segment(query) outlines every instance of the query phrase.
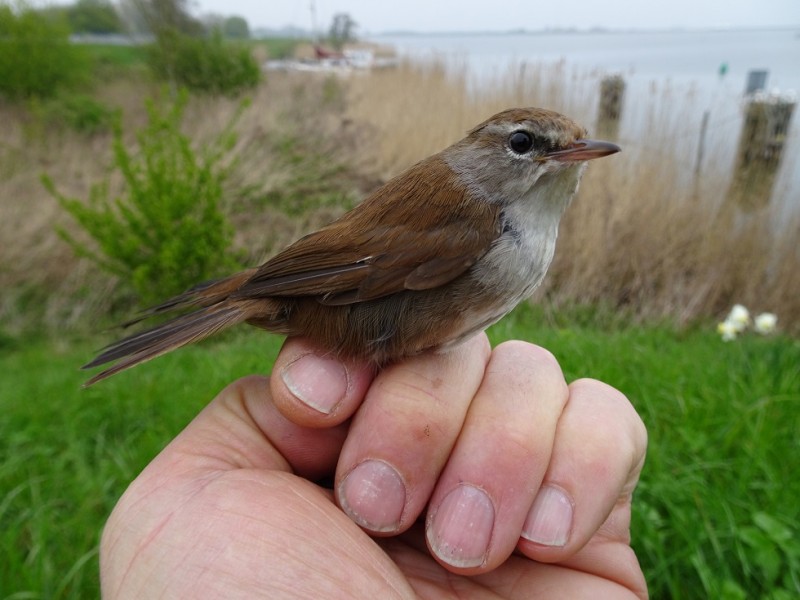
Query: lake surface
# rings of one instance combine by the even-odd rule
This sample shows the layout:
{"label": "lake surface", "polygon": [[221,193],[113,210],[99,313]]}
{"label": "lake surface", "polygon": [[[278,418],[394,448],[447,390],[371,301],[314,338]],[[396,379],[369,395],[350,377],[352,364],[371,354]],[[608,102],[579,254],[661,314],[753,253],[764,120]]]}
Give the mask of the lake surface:
{"label": "lake surface", "polygon": [[[768,70],[766,89],[796,99],[800,90],[800,29],[794,28],[766,30],[630,32],[552,32],[501,34],[406,34],[373,36],[370,41],[394,47],[400,56],[420,60],[436,58],[455,68],[467,66],[473,86],[479,87],[509,67],[523,62],[553,64],[563,61],[567,67],[594,74],[583,79],[594,87],[604,74],[622,74],[627,85],[620,141],[628,147],[641,139],[653,87],[667,90],[682,102],[676,102],[676,125],[687,131],[687,154],[694,155],[699,142],[703,112],[710,114],[705,143],[715,153],[711,158],[716,162],[733,166],[739,133],[743,122],[743,99],[748,73],[753,70]],[[793,213],[800,211],[800,117],[795,107],[784,155],[772,196]],[[687,117],[686,102],[692,109]]]}
{"label": "lake surface", "polygon": [[800,91],[800,26],[795,29],[743,31],[704,31],[560,33],[416,35],[397,35],[375,36],[374,41],[395,47],[401,55],[419,58],[435,53],[447,59],[456,60],[466,59],[476,74],[485,75],[514,61],[556,62],[563,59],[572,64],[623,74],[632,79],[649,81],[669,79],[678,82],[715,85],[719,78],[719,68],[724,62],[729,67],[724,79],[736,83],[740,92],[743,88],[747,72],[754,69],[769,69],[768,87]]}

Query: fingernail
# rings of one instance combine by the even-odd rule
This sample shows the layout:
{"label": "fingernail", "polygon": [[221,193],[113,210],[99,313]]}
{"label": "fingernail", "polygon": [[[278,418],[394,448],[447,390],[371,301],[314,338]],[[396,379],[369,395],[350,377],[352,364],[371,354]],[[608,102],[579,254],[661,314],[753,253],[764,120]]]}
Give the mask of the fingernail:
{"label": "fingernail", "polygon": [[341,507],[357,524],[373,532],[388,532],[396,530],[399,526],[406,500],[406,491],[404,481],[392,466],[380,460],[370,459],[359,464],[346,476],[339,486],[339,502]]}
{"label": "fingernail", "polygon": [[427,537],[430,547],[441,560],[453,566],[465,568],[479,566],[485,562],[494,525],[495,513],[492,501],[484,491],[472,485],[462,484],[450,492],[443,500],[434,514],[427,529]]}
{"label": "fingernail", "polygon": [[541,488],[525,521],[522,532],[522,537],[533,542],[547,546],[560,547],[566,545],[571,530],[573,517],[573,504],[567,495],[560,489],[552,486],[546,486]]}
{"label": "fingernail", "polygon": [[330,414],[345,396],[348,385],[348,379],[347,372],[343,364],[338,360],[320,357],[312,354],[306,354],[299,357],[282,369],[281,377],[285,385],[294,396],[311,408],[325,414]]}

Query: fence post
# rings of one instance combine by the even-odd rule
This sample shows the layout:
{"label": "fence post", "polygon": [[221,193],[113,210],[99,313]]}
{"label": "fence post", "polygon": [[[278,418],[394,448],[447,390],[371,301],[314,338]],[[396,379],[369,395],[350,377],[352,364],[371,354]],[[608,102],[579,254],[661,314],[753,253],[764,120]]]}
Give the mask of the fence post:
{"label": "fence post", "polygon": [[737,205],[746,210],[753,210],[764,207],[769,201],[774,183],[781,161],[789,130],[790,123],[796,103],[795,98],[786,95],[757,93],[747,97],[744,122],[740,137],[731,191]]}
{"label": "fence post", "polygon": [[700,189],[701,174],[705,153],[707,133],[710,116],[710,110],[705,110],[702,117],[699,142],[698,143],[698,149],[695,163],[694,176],[694,196],[697,198],[700,194]]}
{"label": "fence post", "polygon": [[764,70],[752,70],[748,72],[745,90],[745,94],[748,95],[763,91],[766,87],[766,83],[768,76],[768,71]]}
{"label": "fence post", "polygon": [[600,99],[598,113],[597,129],[599,137],[601,137],[613,140],[617,139],[622,112],[626,84],[624,78],[617,74],[604,77],[601,81],[600,88]]}

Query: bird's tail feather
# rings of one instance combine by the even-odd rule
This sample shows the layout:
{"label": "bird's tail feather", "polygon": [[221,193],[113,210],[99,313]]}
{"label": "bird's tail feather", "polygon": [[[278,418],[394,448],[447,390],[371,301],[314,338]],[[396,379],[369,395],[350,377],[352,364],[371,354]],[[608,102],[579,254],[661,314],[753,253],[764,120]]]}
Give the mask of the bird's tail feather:
{"label": "bird's tail feather", "polygon": [[257,269],[249,269],[226,278],[203,282],[176,296],[156,306],[150,307],[134,318],[122,324],[122,327],[129,327],[153,316],[191,307],[205,307],[220,303],[249,279],[255,273]]}
{"label": "bird's tail feather", "polygon": [[81,368],[88,369],[116,361],[114,365],[91,377],[83,386],[87,387],[114,374],[183,346],[203,339],[237,323],[244,321],[247,317],[247,312],[242,305],[231,303],[220,303],[178,317],[147,330],[129,336],[107,347],[94,359]]}

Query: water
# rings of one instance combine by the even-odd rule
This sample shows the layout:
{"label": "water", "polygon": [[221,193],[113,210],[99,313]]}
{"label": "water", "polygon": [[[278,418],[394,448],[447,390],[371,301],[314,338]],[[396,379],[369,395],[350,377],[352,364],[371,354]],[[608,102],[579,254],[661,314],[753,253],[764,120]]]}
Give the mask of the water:
{"label": "water", "polygon": [[675,82],[715,85],[719,77],[719,66],[726,62],[729,70],[724,79],[736,84],[739,92],[744,89],[746,75],[749,70],[767,68],[770,72],[768,87],[800,91],[800,27],[793,29],[757,31],[688,31],[613,33],[557,33],[486,35],[432,35],[380,36],[375,38],[376,42],[393,46],[402,55],[419,58],[435,53],[449,59],[466,59],[476,74],[488,74],[514,60],[553,62],[564,59],[570,64],[622,73],[628,78],[647,81],[669,79]]}
{"label": "water", "polygon": [[[703,113],[708,110],[710,118],[706,136],[707,156],[717,164],[727,165],[731,170],[735,161],[737,142],[743,119],[743,95],[749,70],[768,70],[767,89],[795,96],[800,92],[800,30],[792,29],[740,31],[679,31],[612,33],[608,32],[576,33],[389,35],[373,37],[374,42],[395,47],[399,55],[416,59],[436,57],[455,68],[466,64],[475,88],[487,84],[494,75],[524,61],[548,64],[564,61],[567,67],[593,74],[583,80],[595,87],[604,74],[622,73],[627,85],[620,139],[626,149],[648,150],[643,143],[645,120],[654,96],[652,90],[669,90],[672,97],[677,99],[672,117],[686,138],[687,171],[691,171],[699,142]],[[783,207],[782,212],[800,212],[800,112],[796,107],[779,172],[773,190],[773,199]],[[659,110],[670,111],[669,103],[662,102]],[[686,114],[687,102],[691,110]]]}

